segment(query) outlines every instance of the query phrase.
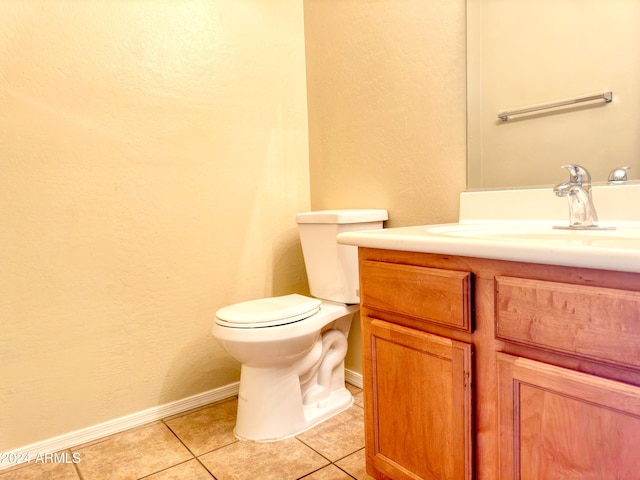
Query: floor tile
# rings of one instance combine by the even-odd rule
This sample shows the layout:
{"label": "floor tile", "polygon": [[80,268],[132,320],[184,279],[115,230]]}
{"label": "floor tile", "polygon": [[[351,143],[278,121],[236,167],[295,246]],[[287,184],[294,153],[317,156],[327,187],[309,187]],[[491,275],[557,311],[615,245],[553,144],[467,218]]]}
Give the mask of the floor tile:
{"label": "floor tile", "polygon": [[72,463],[46,463],[36,462],[36,459],[32,459],[31,463],[15,467],[5,471],[0,471],[0,480],[39,480],[43,479],[52,480],[80,480]]}
{"label": "floor tile", "polygon": [[345,387],[354,395],[362,391],[362,388],[356,386],[349,383],[345,383]]}
{"label": "floor tile", "polygon": [[353,480],[351,476],[346,473],[339,468],[332,464],[302,478],[301,480]]}
{"label": "floor tile", "polygon": [[144,427],[108,437],[102,441],[86,446],[73,449],[74,453],[80,453],[80,462],[77,466],[84,480],[128,480],[140,478],[193,458],[189,452],[163,423],[157,422]]}
{"label": "floor tile", "polygon": [[364,408],[364,393],[365,392],[361,391],[359,393],[353,394],[354,404],[355,405],[359,406],[360,408]]}
{"label": "floor tile", "polygon": [[248,478],[259,480],[347,480],[355,478],[359,480],[372,480],[365,470],[363,393],[362,388],[346,385],[354,397],[354,406],[296,437],[272,443],[245,442],[237,440],[233,434],[237,408],[237,399],[229,400],[170,417],[157,422],[84,444],[68,451],[68,456],[79,455],[80,463],[76,465],[68,463],[33,463],[0,471],[0,480],[119,480],[213,480],[244,480]]}
{"label": "floor tile", "polygon": [[364,408],[363,393],[363,389],[361,388],[348,383],[345,384],[345,385],[347,389],[351,392],[354,400],[354,404],[359,406],[362,408]]}
{"label": "floor tile", "polygon": [[233,433],[236,418],[237,406],[237,399],[219,403],[184,414],[163,420],[166,424],[187,447],[197,456],[237,441]]}
{"label": "floor tile", "polygon": [[363,409],[354,405],[345,411],[331,418],[296,437],[313,449],[333,462],[354,452],[364,447],[365,443],[364,436],[364,413]]}
{"label": "floor tile", "polygon": [[187,462],[180,464],[158,473],[146,477],[140,480],[212,480],[213,478],[211,474],[202,466],[198,460],[194,459]]}
{"label": "floor tile", "polygon": [[336,464],[342,469],[358,480],[376,480],[366,473],[366,457],[365,450],[364,448],[336,462]]}
{"label": "floor tile", "polygon": [[327,460],[295,438],[291,438],[270,443],[262,443],[246,441],[240,441],[201,456],[199,459],[215,477],[218,480],[295,480],[319,469],[328,464]]}

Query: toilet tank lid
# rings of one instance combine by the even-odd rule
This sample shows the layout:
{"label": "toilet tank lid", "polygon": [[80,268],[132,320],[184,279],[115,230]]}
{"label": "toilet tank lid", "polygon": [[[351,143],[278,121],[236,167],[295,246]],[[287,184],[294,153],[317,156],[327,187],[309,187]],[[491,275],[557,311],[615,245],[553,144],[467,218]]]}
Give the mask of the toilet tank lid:
{"label": "toilet tank lid", "polygon": [[296,215],[296,222],[300,224],[303,223],[326,224],[339,224],[362,223],[368,222],[383,221],[388,219],[388,212],[384,209],[339,209],[337,210],[326,210],[301,213]]}

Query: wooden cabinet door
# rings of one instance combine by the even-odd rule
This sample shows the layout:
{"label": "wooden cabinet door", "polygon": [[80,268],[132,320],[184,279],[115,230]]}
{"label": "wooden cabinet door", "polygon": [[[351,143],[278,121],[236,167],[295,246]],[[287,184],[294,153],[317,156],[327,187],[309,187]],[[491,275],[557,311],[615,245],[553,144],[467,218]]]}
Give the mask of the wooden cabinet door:
{"label": "wooden cabinet door", "polygon": [[498,353],[499,399],[499,418],[500,438],[499,443],[500,479],[522,479],[526,480],[555,479],[605,480],[610,479],[640,479],[640,388],[625,384],[526,359]]}
{"label": "wooden cabinet door", "polygon": [[472,347],[468,344],[363,316],[363,373],[365,390],[366,447],[368,472],[377,478],[408,479],[471,479],[473,475]]}

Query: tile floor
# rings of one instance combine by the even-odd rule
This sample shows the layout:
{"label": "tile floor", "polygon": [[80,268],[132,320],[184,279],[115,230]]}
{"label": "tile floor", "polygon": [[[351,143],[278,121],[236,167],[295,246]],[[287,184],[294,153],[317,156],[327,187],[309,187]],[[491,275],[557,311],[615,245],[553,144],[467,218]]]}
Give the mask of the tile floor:
{"label": "tile floor", "polygon": [[[273,443],[240,442],[231,433],[235,422],[236,399],[216,403],[69,449],[58,458],[69,458],[69,463],[33,463],[0,471],[0,480],[212,480],[298,480],[369,480],[373,478],[365,473],[363,393],[361,389],[347,385],[354,395],[354,406],[296,437]],[[81,459],[77,464],[72,463],[73,457]]]}

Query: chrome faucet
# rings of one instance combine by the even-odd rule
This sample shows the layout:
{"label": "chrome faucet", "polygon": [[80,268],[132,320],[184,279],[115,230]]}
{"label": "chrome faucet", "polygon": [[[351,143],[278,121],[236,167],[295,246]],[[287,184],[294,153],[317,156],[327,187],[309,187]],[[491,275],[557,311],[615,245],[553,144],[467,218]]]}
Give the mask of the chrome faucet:
{"label": "chrome faucet", "polygon": [[567,197],[569,205],[570,223],[570,228],[580,229],[593,228],[597,227],[597,214],[592,200],[591,191],[591,174],[583,167],[576,164],[571,164],[561,166],[568,169],[570,173],[570,177],[569,181],[554,186],[553,190],[556,196],[561,197]]}

